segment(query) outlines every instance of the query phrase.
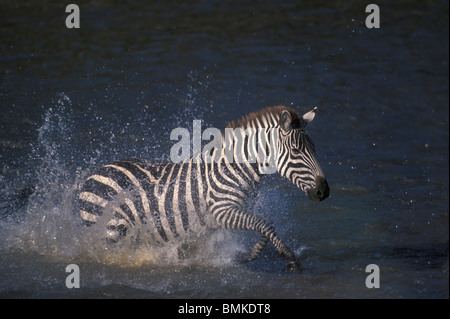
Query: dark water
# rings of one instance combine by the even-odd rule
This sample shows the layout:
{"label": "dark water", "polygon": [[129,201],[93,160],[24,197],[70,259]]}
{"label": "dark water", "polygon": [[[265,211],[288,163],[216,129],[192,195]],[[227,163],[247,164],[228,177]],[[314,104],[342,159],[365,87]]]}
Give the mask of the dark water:
{"label": "dark water", "polygon": [[[109,298],[449,298],[449,247],[449,93],[448,1],[412,1],[380,2],[381,29],[368,29],[365,25],[367,1],[325,3],[292,1],[260,1],[249,4],[243,1],[190,1],[186,3],[141,1],[91,1],[77,2],[81,11],[81,29],[66,29],[65,5],[47,1],[3,1],[0,5],[0,216],[0,298],[82,297]],[[290,274],[272,246],[268,246],[259,260],[244,265],[235,261],[236,254],[249,248],[259,237],[252,233],[219,231],[206,238],[195,238],[191,243],[162,249],[124,247],[107,248],[94,231],[80,227],[73,196],[83,179],[97,167],[113,159],[135,157],[162,160],[170,158],[170,131],[178,126],[192,130],[192,120],[203,119],[203,127],[223,128],[226,123],[263,107],[282,104],[292,106],[301,114],[318,105],[318,115],[308,128],[332,192],[326,202],[314,203],[282,177],[270,176],[262,184],[251,211],[272,221],[278,233],[301,259],[305,269],[302,274]],[[66,265],[74,263],[80,267],[80,289],[66,289]],[[365,284],[368,264],[378,264],[380,271],[380,288],[368,289]]]}

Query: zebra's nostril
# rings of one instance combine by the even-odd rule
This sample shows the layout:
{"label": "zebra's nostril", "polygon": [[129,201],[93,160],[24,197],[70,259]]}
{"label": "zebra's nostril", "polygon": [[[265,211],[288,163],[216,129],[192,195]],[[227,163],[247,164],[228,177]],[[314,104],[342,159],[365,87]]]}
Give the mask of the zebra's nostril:
{"label": "zebra's nostril", "polygon": [[321,201],[325,199],[329,196],[329,187],[327,182],[326,179],[322,177],[318,177],[316,180],[316,187],[307,191],[307,194],[310,199],[318,201]]}

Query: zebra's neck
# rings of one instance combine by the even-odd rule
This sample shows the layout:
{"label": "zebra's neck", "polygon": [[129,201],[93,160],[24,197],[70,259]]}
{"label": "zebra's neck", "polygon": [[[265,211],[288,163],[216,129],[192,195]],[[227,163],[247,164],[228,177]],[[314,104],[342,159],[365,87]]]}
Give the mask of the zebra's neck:
{"label": "zebra's neck", "polygon": [[[261,111],[249,114],[236,122],[230,122],[225,130],[225,154],[230,151],[227,148],[231,141],[230,135],[234,137],[234,148],[233,152],[235,160],[239,162],[243,159],[255,164],[258,169],[258,175],[274,174],[277,170],[278,150],[279,122],[281,113],[286,109],[295,114],[294,111],[284,106],[275,106],[277,107],[267,108]],[[234,130],[228,133],[227,130]]]}
{"label": "zebra's neck", "polygon": [[[220,147],[215,149],[207,148],[203,150],[202,157],[205,162],[211,164],[211,168],[223,165],[236,167],[240,170],[252,175],[254,180],[258,181],[263,175],[275,173],[277,170],[278,150],[279,120],[281,112],[287,108],[281,106],[266,109],[260,112],[252,113],[235,122],[230,122],[222,133]],[[194,161],[198,160],[194,156]]]}
{"label": "zebra's neck", "polygon": [[275,106],[277,107],[268,108],[258,112],[252,113],[239,120],[231,122],[228,124],[224,131],[220,132],[218,139],[214,134],[214,140],[203,147],[202,152],[195,154],[191,159],[195,162],[206,163],[212,169],[217,168],[222,165],[227,166],[240,167],[244,170],[252,171],[255,180],[259,180],[261,176],[277,172],[278,150],[278,137],[280,133],[280,129],[279,125],[280,115],[284,110],[289,110],[296,115],[294,111],[289,108],[282,106]]}

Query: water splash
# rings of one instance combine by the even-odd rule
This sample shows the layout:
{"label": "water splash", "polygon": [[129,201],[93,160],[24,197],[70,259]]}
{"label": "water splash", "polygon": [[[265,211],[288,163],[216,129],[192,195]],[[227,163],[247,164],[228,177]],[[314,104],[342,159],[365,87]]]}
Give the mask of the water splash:
{"label": "water splash", "polygon": [[[40,254],[57,261],[68,262],[84,262],[89,261],[121,267],[162,266],[179,266],[210,265],[220,266],[233,263],[235,253],[242,249],[240,245],[231,235],[221,231],[210,234],[206,240],[204,236],[195,236],[184,241],[177,242],[161,247],[144,243],[137,245],[131,240],[126,239],[115,245],[106,242],[101,223],[88,227],[81,226],[76,199],[80,185],[93,170],[102,164],[111,153],[111,144],[115,144],[114,126],[104,122],[106,138],[90,151],[89,156],[80,160],[78,143],[84,143],[82,147],[92,145],[84,140],[77,124],[79,120],[73,112],[71,99],[66,93],[59,93],[48,109],[44,112],[41,125],[38,130],[37,140],[32,149],[29,163],[34,169],[34,192],[28,194],[26,203],[16,209],[24,218],[18,222],[1,221],[2,237],[0,248],[5,251],[19,250],[25,253]],[[120,148],[116,150],[118,154],[122,153]],[[101,118],[96,120],[102,122]]]}

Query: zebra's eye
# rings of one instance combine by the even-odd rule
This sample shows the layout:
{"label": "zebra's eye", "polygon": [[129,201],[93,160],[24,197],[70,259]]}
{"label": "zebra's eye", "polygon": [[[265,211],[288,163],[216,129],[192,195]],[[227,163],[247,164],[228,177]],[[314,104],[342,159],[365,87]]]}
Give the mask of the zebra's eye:
{"label": "zebra's eye", "polygon": [[299,149],[293,148],[292,150],[292,154],[296,156],[300,155],[300,153],[301,153]]}

